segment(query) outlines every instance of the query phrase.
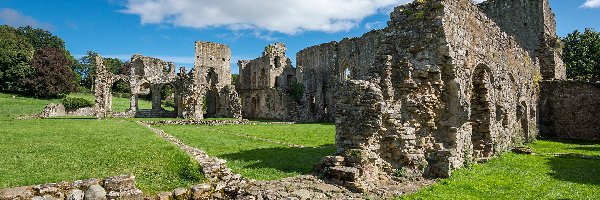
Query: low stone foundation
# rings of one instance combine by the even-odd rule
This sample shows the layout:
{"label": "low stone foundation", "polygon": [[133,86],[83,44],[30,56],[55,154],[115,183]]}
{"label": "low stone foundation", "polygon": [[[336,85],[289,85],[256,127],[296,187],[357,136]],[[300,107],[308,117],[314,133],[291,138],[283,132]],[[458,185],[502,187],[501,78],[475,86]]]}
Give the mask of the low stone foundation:
{"label": "low stone foundation", "polygon": [[144,199],[144,193],[136,187],[135,176],[129,175],[123,175],[121,176],[109,177],[102,180],[98,179],[79,180],[72,182],[63,182],[13,188],[0,190],[0,200],[27,199],[40,199],[48,200],[57,199],[80,200],[86,199],[94,200],[117,199]]}
{"label": "low stone foundation", "polygon": [[151,125],[206,125],[210,126],[223,125],[236,125],[249,124],[250,121],[246,119],[239,119],[237,120],[172,120],[150,121],[141,121],[141,123]]}
{"label": "low stone foundation", "polygon": [[539,103],[540,117],[539,125],[540,133],[543,137],[550,138],[566,139],[589,140],[600,140],[600,82],[570,81],[545,81],[541,83],[541,98]]}

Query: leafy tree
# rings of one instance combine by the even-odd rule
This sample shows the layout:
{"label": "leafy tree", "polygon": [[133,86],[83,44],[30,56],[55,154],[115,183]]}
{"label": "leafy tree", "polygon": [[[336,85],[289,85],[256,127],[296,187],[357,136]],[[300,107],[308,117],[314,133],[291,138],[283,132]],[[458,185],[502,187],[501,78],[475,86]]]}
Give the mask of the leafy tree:
{"label": "leafy tree", "polygon": [[[27,38],[35,50],[51,48],[60,49],[65,55],[67,59],[74,66],[70,66],[75,73],[75,64],[77,63],[75,59],[66,48],[64,40],[59,37],[54,35],[48,31],[43,29],[34,28],[30,26],[22,27],[17,29],[21,35]],[[80,75],[76,74],[76,78],[77,82],[80,82]]]}
{"label": "leafy tree", "polygon": [[64,54],[62,50],[54,48],[47,48],[45,49],[40,49],[35,52],[32,62],[32,66],[35,71],[33,78],[22,80],[22,84],[26,86],[28,94],[38,97],[58,97],[69,93],[75,90],[75,75],[69,66],[72,65]]}
{"label": "leafy tree", "polygon": [[2,25],[0,28],[0,90],[8,92],[24,92],[24,89],[18,84],[18,80],[25,79],[34,73],[30,65],[31,60],[33,56],[34,49],[30,43],[29,43],[27,38],[19,34],[18,30],[6,25]]}
{"label": "leafy tree", "polygon": [[65,46],[65,42],[60,38],[51,34],[48,30],[33,28],[30,26],[20,27],[17,29],[20,33],[22,35],[28,39],[32,45],[36,50],[41,49],[52,48],[59,49],[66,52]]}
{"label": "leafy tree", "polygon": [[569,78],[580,79],[596,79],[600,78],[600,32],[597,32],[592,29],[587,29],[582,33],[577,30],[572,33],[568,34],[568,36],[563,39],[564,46],[563,53],[563,57],[567,70],[567,75]]}
{"label": "leafy tree", "polygon": [[[84,87],[90,88],[92,91],[94,85],[96,73],[96,68],[95,57],[99,55],[98,53],[92,51],[88,51],[87,55],[81,58],[78,63],[74,67],[74,71],[79,74],[81,78],[80,85]],[[123,74],[127,75],[130,73],[128,66],[119,59],[115,58],[104,58],[104,64],[107,70],[115,74]]]}

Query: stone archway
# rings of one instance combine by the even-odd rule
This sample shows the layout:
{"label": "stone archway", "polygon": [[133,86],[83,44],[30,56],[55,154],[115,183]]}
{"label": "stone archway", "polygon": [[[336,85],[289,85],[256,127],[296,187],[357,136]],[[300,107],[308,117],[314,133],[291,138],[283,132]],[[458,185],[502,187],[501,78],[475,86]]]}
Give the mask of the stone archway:
{"label": "stone archway", "polygon": [[471,113],[470,116],[470,120],[472,127],[471,137],[473,158],[477,160],[487,158],[493,156],[493,142],[491,133],[492,113],[490,94],[492,79],[488,66],[483,65],[479,65],[474,71],[472,78],[471,108],[470,106]]}

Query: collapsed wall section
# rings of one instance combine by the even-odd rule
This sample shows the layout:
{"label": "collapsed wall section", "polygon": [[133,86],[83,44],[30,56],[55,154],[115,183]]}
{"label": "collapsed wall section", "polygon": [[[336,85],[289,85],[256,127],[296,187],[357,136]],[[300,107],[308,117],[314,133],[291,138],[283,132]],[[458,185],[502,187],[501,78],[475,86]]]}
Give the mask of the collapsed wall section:
{"label": "collapsed wall section", "polygon": [[297,53],[297,67],[302,70],[301,75],[299,80],[304,87],[304,94],[302,98],[302,105],[300,113],[302,121],[334,121],[336,109],[335,106],[335,92],[340,84],[349,79],[360,79],[365,78],[368,72],[368,68],[361,67],[370,65],[374,60],[375,50],[381,39],[381,30],[376,30],[365,34],[359,38],[353,38],[345,39],[339,42],[332,42],[307,48]]}

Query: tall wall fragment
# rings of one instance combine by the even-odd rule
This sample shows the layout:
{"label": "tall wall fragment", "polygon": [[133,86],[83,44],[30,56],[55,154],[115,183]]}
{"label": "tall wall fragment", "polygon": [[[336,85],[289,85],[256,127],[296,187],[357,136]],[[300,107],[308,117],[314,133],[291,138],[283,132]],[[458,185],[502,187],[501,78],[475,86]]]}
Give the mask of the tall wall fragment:
{"label": "tall wall fragment", "polygon": [[561,57],[562,53],[561,43],[556,33],[556,22],[554,13],[553,13],[547,0],[488,0],[478,5],[488,18],[492,19],[504,32],[514,37],[518,44],[530,53],[531,57],[539,59],[543,78],[548,80],[555,79],[563,80],[566,79],[566,70]]}
{"label": "tall wall fragment", "polygon": [[291,61],[286,56],[286,46],[282,43],[277,43],[266,47],[262,57],[249,61],[242,60],[238,62],[240,73],[240,77],[236,87],[240,94],[242,100],[243,116],[255,119],[269,119],[293,121],[298,119],[297,112],[298,102],[288,94],[297,87],[297,82],[295,74],[295,70],[291,65]]}
{"label": "tall wall fragment", "polygon": [[[469,161],[483,161],[511,147],[534,139],[537,134],[536,119],[539,81],[541,81],[540,66],[520,44],[501,29],[474,4],[468,0],[436,0],[432,1],[420,1],[395,8],[387,28],[366,34],[354,40],[366,42],[354,49],[361,49],[349,54],[341,54],[336,42],[308,48],[310,51],[339,52],[322,62],[332,62],[321,66],[341,66],[335,58],[359,55],[353,63],[351,73],[343,79],[333,79],[341,82],[334,93],[337,156],[325,158],[320,167],[325,175],[360,192],[374,188],[378,182],[427,177],[448,177],[452,169],[459,168]],[[312,57],[298,56],[304,68],[304,80],[309,76],[311,66],[304,63]],[[313,63],[321,63],[321,57],[314,55]],[[345,73],[337,73],[339,77],[344,77]]]}

